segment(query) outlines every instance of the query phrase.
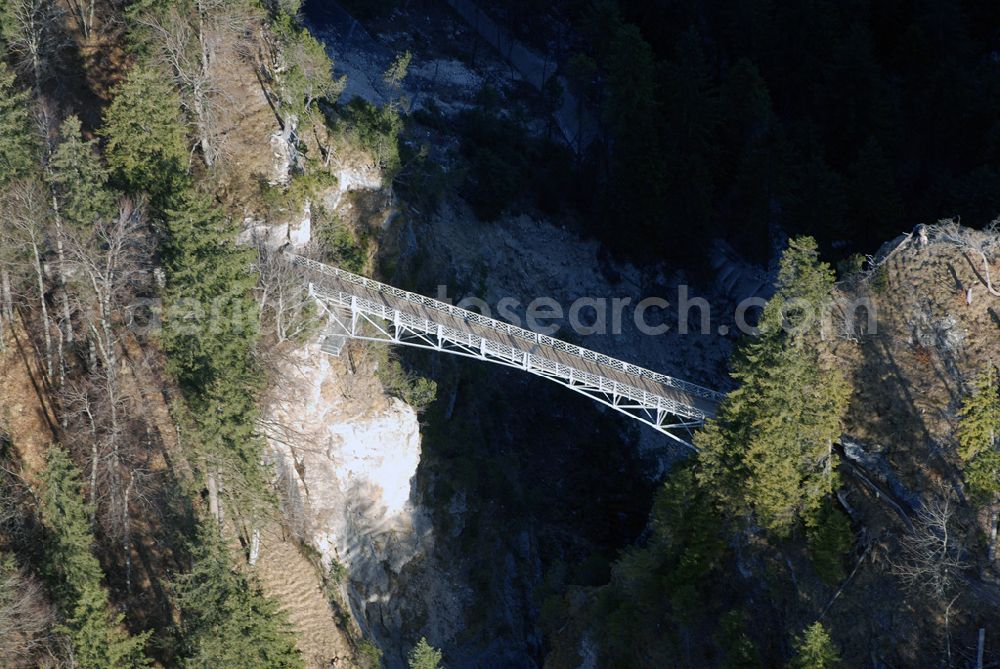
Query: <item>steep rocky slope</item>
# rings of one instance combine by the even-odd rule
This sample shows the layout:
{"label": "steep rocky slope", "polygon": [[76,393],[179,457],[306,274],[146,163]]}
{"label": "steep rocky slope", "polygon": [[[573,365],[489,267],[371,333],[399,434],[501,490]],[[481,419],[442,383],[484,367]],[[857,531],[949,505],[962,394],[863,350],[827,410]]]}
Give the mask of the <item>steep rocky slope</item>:
{"label": "steep rocky slope", "polygon": [[[887,244],[860,269],[849,274],[839,283],[822,344],[841,364],[853,390],[840,445],[841,461],[837,505],[851,517],[851,540],[842,575],[834,584],[819,579],[803,531],[777,539],[752,526],[727,534],[727,559],[716,575],[725,605],[755,621],[744,628],[760,653],[786,653],[774,646],[817,619],[829,630],[847,666],[923,666],[972,663],[981,627],[989,639],[1000,594],[1000,568],[988,559],[989,513],[966,493],[955,437],[959,409],[977,374],[1000,361],[1000,299],[988,291],[985,274],[1000,271],[1000,236],[993,230],[975,231],[946,222],[922,227]],[[570,586],[563,601],[568,613],[551,639],[547,667],[598,666],[608,613],[602,606],[615,584],[598,587]],[[720,652],[730,653],[725,628],[717,629],[718,620],[689,623],[669,619],[663,639],[677,639],[674,647],[680,666],[701,666],[696,653],[706,651],[717,663]],[[951,541],[947,556],[958,566],[945,577],[944,597],[903,577],[915,565],[932,565],[937,557],[917,559],[905,546],[926,533]],[[949,511],[947,524],[928,530],[923,513],[941,509],[946,500]],[[998,656],[987,641],[985,667]],[[845,322],[844,313],[853,313],[854,323]],[[987,254],[985,269],[978,248]]]}
{"label": "steep rocky slope", "polygon": [[295,632],[296,642],[307,667],[342,668],[354,666],[354,650],[345,631],[338,626],[334,611],[317,575],[316,566],[304,556],[295,537],[287,537],[277,528],[262,535],[260,557],[255,569],[267,593],[274,597],[288,614],[289,620]]}

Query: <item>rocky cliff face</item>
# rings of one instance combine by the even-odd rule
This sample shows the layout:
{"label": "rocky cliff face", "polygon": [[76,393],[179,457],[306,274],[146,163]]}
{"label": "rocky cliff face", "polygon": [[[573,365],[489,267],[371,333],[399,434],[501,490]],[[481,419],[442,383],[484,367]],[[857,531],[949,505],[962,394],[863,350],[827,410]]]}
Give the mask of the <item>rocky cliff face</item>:
{"label": "rocky cliff face", "polygon": [[[269,418],[280,425],[285,438],[272,438],[274,450],[289,459],[309,508],[309,518],[314,526],[313,538],[325,556],[349,562],[357,547],[342,551],[344,529],[352,527],[357,517],[366,516],[378,524],[365,526],[369,530],[387,526],[412,511],[410,501],[411,481],[419,461],[420,439],[416,414],[403,402],[383,395],[375,380],[360,378],[349,371],[342,361],[326,355],[311,343],[294,350],[289,354],[280,397],[269,406]],[[360,387],[370,391],[359,395]]]}
{"label": "rocky cliff face", "polygon": [[[453,636],[462,625],[463,613],[446,568],[435,555],[431,516],[417,498],[413,481],[422,456],[420,428],[416,412],[404,402],[386,395],[376,375],[379,356],[369,355],[370,349],[356,345],[338,359],[320,351],[316,340],[301,344],[284,343],[275,356],[277,363],[262,421],[269,444],[269,454],[280,484],[285,521],[299,541],[315,549],[324,568],[345,575],[338,586],[365,638],[374,640],[385,653],[385,666],[402,668],[414,635],[437,639]],[[309,247],[315,233],[313,215],[317,206],[351,220],[352,203],[344,196],[353,191],[377,192],[383,188],[383,173],[361,152],[346,150],[333,158],[337,184],[278,221],[247,217],[239,242],[274,249],[287,245],[299,250]],[[286,171],[288,162],[280,151],[274,151],[274,173]]]}
{"label": "rocky cliff face", "polygon": [[286,512],[303,540],[319,551],[325,568],[337,563],[349,569],[351,602],[362,628],[367,628],[366,602],[385,601],[390,597],[393,577],[410,561],[424,554],[431,538],[429,521],[412,498],[412,482],[420,457],[420,437],[418,419],[413,409],[397,399],[386,397],[370,369],[363,365],[352,372],[345,361],[326,355],[311,343],[288,352],[281,371],[281,382],[267,409],[266,420],[271,426],[270,443],[275,465],[285,483],[287,504]]}
{"label": "rocky cliff face", "polygon": [[[271,250],[277,249],[287,244],[298,250],[305,249],[313,239],[313,202],[307,199],[299,210],[289,212],[279,221],[270,221],[249,217],[244,220],[243,227],[237,241],[242,244],[259,244]],[[351,163],[342,165],[335,171],[337,182],[335,186],[320,194],[318,201],[328,211],[336,211],[348,192],[363,190],[376,191],[382,188],[383,183],[381,172],[377,167],[366,164]],[[276,161],[280,157],[276,153]]]}

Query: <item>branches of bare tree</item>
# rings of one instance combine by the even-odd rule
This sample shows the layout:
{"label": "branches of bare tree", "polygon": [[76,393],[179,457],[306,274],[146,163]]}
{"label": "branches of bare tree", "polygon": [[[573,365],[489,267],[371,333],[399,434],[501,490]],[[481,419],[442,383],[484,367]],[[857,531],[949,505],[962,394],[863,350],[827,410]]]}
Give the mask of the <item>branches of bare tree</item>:
{"label": "branches of bare tree", "polygon": [[111,218],[97,221],[93,227],[70,237],[68,244],[70,270],[79,293],[86,329],[90,332],[104,366],[112,371],[117,369],[117,337],[115,323],[120,320],[122,310],[134,293],[135,287],[151,267],[151,249],[146,232],[146,204],[142,199],[122,198],[119,202],[117,214]]}
{"label": "branches of bare tree", "polygon": [[127,582],[131,574],[131,534],[129,509],[143,465],[142,444],[146,430],[135,408],[137,401],[122,379],[120,330],[125,317],[123,313],[151,265],[151,249],[146,232],[146,205],[144,201],[126,197],[120,199],[116,216],[99,220],[89,229],[76,231],[67,240],[69,272],[86,330],[97,354],[85,377],[66,383],[61,398],[67,429],[77,437],[72,442],[89,446],[84,456],[89,459],[89,483],[91,502],[110,538],[123,547]]}
{"label": "branches of bare tree", "polygon": [[936,236],[959,247],[962,251],[977,277],[986,288],[990,295],[1000,297],[1000,286],[994,286],[990,270],[991,264],[991,257],[1000,250],[1000,245],[997,241],[997,229],[1000,224],[1000,219],[996,219],[987,229],[990,234],[984,234],[970,228],[963,227],[954,221],[941,221],[941,225],[935,230]]}
{"label": "branches of bare tree", "polygon": [[[41,313],[46,373],[49,380],[53,379],[55,364],[54,358],[55,352],[52,335],[52,319],[49,313],[46,298],[46,276],[44,266],[46,237],[45,226],[49,214],[46,188],[36,179],[24,179],[11,182],[0,195],[0,218],[4,223],[2,231],[6,249],[21,263],[13,262],[4,268],[4,293],[12,289],[12,273],[32,274],[35,292],[34,303]],[[18,272],[19,265],[30,267],[28,272]],[[10,303],[10,296],[5,294],[5,303]]]}
{"label": "branches of bare tree", "polygon": [[316,330],[321,325],[314,301],[309,295],[306,287],[291,265],[280,257],[280,252],[271,250],[258,240],[258,261],[257,266],[260,278],[257,290],[257,299],[264,331],[272,330],[278,343],[299,339]]}
{"label": "branches of bare tree", "polygon": [[914,529],[901,538],[901,561],[893,565],[893,570],[906,586],[925,593],[941,603],[951,599],[956,582],[967,565],[963,558],[961,543],[952,528],[955,504],[951,499],[932,499],[917,512]]}
{"label": "branches of bare tree", "polygon": [[100,366],[82,378],[72,380],[62,389],[60,397],[64,411],[70,416],[66,429],[69,442],[76,444],[82,460],[89,461],[87,473],[91,509],[109,539],[121,547],[127,587],[131,586],[132,522],[132,506],[144,498],[148,454],[145,445],[147,429],[140,412],[136,410],[140,403],[130,386],[123,382],[122,374]]}
{"label": "branches of bare tree", "polygon": [[893,564],[893,571],[907,588],[930,598],[941,609],[944,650],[944,666],[952,667],[951,625],[959,611],[956,605],[960,593],[955,587],[967,565],[963,558],[962,543],[952,526],[956,504],[948,497],[932,499],[918,511],[913,530],[901,539],[902,560]]}
{"label": "branches of bare tree", "polygon": [[63,8],[54,0],[6,0],[1,6],[3,35],[11,52],[15,57],[18,70],[30,77],[36,96],[40,96],[42,87],[52,75],[54,60],[68,43],[68,39],[62,30]]}
{"label": "branches of bare tree", "polygon": [[[13,556],[17,546],[33,545],[37,540],[37,535],[33,530],[33,516],[37,499],[19,469],[18,464],[7,449],[0,448],[0,526],[5,550],[13,550],[11,554],[0,552],[0,667],[7,669],[55,669],[63,666],[65,637],[55,632],[56,615],[39,580],[20,567]],[[0,431],[0,447],[4,444],[6,436]]]}
{"label": "branches of bare tree", "polygon": [[17,567],[9,557],[0,555],[0,638],[3,642],[0,646],[0,666],[16,669],[39,666],[39,657],[46,653],[49,640],[48,632],[55,622],[55,617],[39,582]]}
{"label": "branches of bare tree", "polygon": [[195,0],[189,12],[181,5],[173,4],[161,9],[151,9],[139,15],[135,22],[144,29],[160,60],[168,67],[181,94],[184,108],[196,130],[197,142],[206,166],[213,167],[226,153],[223,130],[231,116],[238,112],[239,101],[228,95],[220,82],[219,66],[226,59],[218,57],[222,52],[239,53],[239,44],[256,15],[252,5],[244,0]]}
{"label": "branches of bare tree", "polygon": [[86,39],[90,39],[93,31],[95,20],[96,0],[68,0],[68,4],[72,15],[80,30]]}

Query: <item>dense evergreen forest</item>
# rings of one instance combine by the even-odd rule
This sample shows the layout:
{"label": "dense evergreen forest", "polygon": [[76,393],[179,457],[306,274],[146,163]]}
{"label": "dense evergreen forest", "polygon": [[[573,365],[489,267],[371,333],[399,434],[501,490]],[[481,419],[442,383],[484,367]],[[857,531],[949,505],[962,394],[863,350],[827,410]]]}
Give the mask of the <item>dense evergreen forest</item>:
{"label": "dense evergreen forest", "polygon": [[[230,2],[59,3],[42,0],[5,0],[0,7],[0,128],[0,195],[5,352],[27,331],[42,364],[37,381],[56,417],[41,468],[26,468],[6,431],[0,431],[5,466],[3,502],[4,543],[0,659],[2,666],[140,667],[144,666],[297,667],[303,665],[285,616],[236,557],[239,542],[274,502],[255,421],[263,370],[254,352],[259,336],[254,300],[253,249],[236,247],[237,223],[217,197],[221,174],[205,172],[224,160],[219,132],[227,120],[219,103],[218,73],[241,44],[249,58],[251,25],[262,31],[259,56],[297,48],[302,54],[290,71],[261,70],[273,77],[275,111],[288,126],[332,86],[329,58],[293,18],[295,5]],[[173,413],[184,447],[170,456],[153,434],[153,418],[143,414],[141,395],[158,389],[140,384],[132,355],[143,355],[124,321],[127,304],[156,295],[162,298],[163,329],[155,332],[156,346],[164,354],[162,373],[178,391]],[[135,558],[141,560],[164,609],[137,591]],[[156,543],[144,549],[133,544],[140,524],[149,526]],[[223,531],[220,525],[226,507],[244,530]],[[161,458],[182,457],[180,469],[167,468]],[[200,152],[198,167],[192,166],[191,137]]]}
{"label": "dense evergreen forest", "polygon": [[[1000,186],[1000,79],[997,72],[998,9],[988,0],[847,2],[762,0],[749,2],[581,2],[572,0],[538,5],[521,2],[491,3],[490,11],[513,35],[542,50],[554,50],[572,93],[601,118],[602,138],[578,170],[574,201],[588,214],[595,235],[634,254],[680,261],[703,258],[706,240],[721,235],[757,260],[766,260],[773,250],[774,229],[817,237],[827,256],[838,259],[871,249],[919,223],[957,216],[970,226],[985,227],[997,215]],[[353,3],[388,13],[395,3]],[[491,165],[513,160],[500,146]],[[550,177],[541,158],[534,167],[540,177]]]}

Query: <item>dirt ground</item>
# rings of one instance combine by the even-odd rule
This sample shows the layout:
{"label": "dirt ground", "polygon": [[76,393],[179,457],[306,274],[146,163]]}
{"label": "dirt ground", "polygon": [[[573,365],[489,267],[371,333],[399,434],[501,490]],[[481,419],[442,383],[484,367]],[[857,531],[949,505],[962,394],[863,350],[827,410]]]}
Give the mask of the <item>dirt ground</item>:
{"label": "dirt ground", "polygon": [[[958,658],[974,654],[977,629],[995,618],[999,572],[985,560],[986,514],[978,514],[965,500],[961,471],[953,435],[957,422],[957,413],[974,377],[989,364],[1000,365],[1000,299],[989,294],[976,268],[958,246],[935,235],[942,230],[929,227],[931,241],[924,247],[916,235],[903,241],[868,280],[855,285],[841,285],[844,295],[869,298],[877,313],[877,331],[859,336],[856,340],[835,339],[831,347],[855,387],[846,419],[845,433],[886,463],[918,506],[932,498],[950,498],[959,502],[954,529],[967,540],[962,550],[968,566],[952,612],[951,637],[946,636],[943,609],[904,587],[892,576],[894,560],[900,560],[899,541],[909,529],[887,504],[885,496],[864,488],[855,478],[845,473],[846,497],[863,532],[857,553],[867,547],[856,574],[827,613],[840,634],[856,639],[856,646],[845,646],[845,656],[867,661],[868,656],[915,667],[920,658],[939,656],[949,642]],[[968,231],[976,240],[992,233]],[[992,275],[1000,273],[1000,263],[993,262]],[[987,659],[993,656],[987,642]]]}
{"label": "dirt ground", "polygon": [[44,377],[19,318],[12,327],[4,328],[4,350],[0,352],[0,432],[6,435],[13,445],[17,459],[24,466],[22,474],[29,483],[35,483],[44,464],[45,452],[48,446],[55,438],[56,424],[52,408],[48,401],[45,386]]}

